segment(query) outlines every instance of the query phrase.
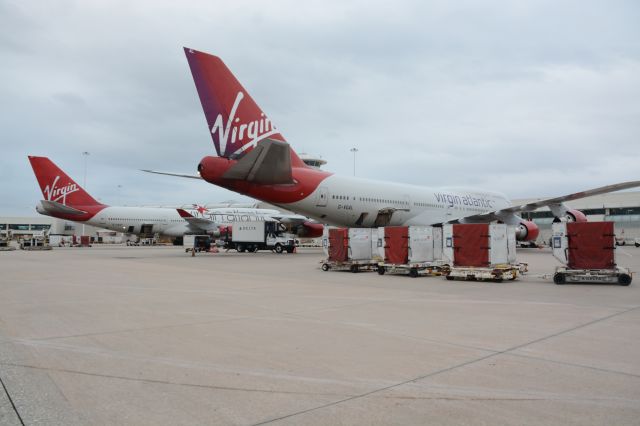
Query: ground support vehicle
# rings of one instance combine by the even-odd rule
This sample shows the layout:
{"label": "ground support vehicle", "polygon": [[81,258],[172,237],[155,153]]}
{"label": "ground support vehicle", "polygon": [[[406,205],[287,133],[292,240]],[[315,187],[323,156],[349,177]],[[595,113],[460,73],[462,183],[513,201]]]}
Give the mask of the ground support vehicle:
{"label": "ground support vehicle", "polygon": [[374,252],[377,245],[377,240],[372,237],[377,234],[377,229],[373,228],[325,228],[323,234],[323,250],[327,258],[321,262],[323,271],[335,270],[340,271],[348,270],[355,273],[362,271],[373,271],[377,270],[380,259],[376,257]]}
{"label": "ground support vehicle", "polygon": [[629,286],[632,280],[632,274],[628,268],[619,267],[616,263],[616,242],[613,222],[561,222],[552,224],[552,248],[554,257],[565,265],[555,268],[553,279],[556,284],[575,283],[616,283],[623,286]]}
{"label": "ground support vehicle", "polygon": [[15,247],[11,245],[11,240],[8,238],[0,238],[0,251],[12,251],[17,249]]}
{"label": "ground support vehicle", "polygon": [[447,280],[453,280],[457,278],[472,281],[488,281],[501,282],[504,280],[515,280],[521,272],[522,266],[524,264],[514,265],[506,264],[504,265],[496,265],[493,267],[451,267],[445,275]]}
{"label": "ground support vehicle", "polygon": [[449,269],[448,265],[442,262],[418,262],[403,264],[396,264],[381,262],[378,265],[378,274],[383,275],[386,273],[395,274],[404,274],[414,278],[420,276],[437,276],[446,275]]}
{"label": "ground support vehicle", "polygon": [[556,268],[553,278],[554,283],[560,285],[570,283],[601,283],[618,284],[622,286],[627,286],[631,284],[632,280],[632,273],[628,268],[618,267],[611,269],[570,269],[565,266],[560,266]]}
{"label": "ground support vehicle", "polygon": [[226,250],[234,249],[241,253],[248,252],[256,252],[259,250],[269,250],[279,253],[291,253],[295,252],[296,246],[296,239],[294,234],[286,233],[283,225],[276,221],[266,220],[268,221],[251,221],[234,224],[233,229],[225,234],[221,239],[222,245]]}
{"label": "ground support vehicle", "polygon": [[183,236],[183,244],[187,253],[192,252],[207,252],[211,251],[212,241],[211,237],[208,235],[197,235],[187,234]]}
{"label": "ground support vehicle", "polygon": [[20,240],[20,249],[25,250],[31,251],[40,250],[51,250],[52,248],[48,241],[47,237],[34,237],[28,238],[24,238]]}
{"label": "ground support vehicle", "polygon": [[378,260],[354,260],[336,261],[328,259],[321,262],[321,268],[323,271],[327,271],[331,270],[336,271],[349,271],[354,273],[366,271],[374,271],[378,270]]}

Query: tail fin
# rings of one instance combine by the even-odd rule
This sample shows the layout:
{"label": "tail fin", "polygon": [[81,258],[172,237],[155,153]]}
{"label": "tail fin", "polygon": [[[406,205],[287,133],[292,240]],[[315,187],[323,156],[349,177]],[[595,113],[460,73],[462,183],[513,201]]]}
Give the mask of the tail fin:
{"label": "tail fin", "polygon": [[[254,148],[258,141],[268,138],[274,140],[285,142],[284,138],[226,66],[221,59],[215,56],[184,47],[185,52],[212,137],[215,148],[219,156],[227,158],[235,158]],[[298,156],[292,153],[292,158],[294,165],[304,164],[300,161],[294,161]]]}
{"label": "tail fin", "polygon": [[101,204],[92,197],[62,170],[46,157],[28,156],[29,160],[33,169],[41,189],[45,200],[54,202],[73,207],[76,206],[93,206]]}

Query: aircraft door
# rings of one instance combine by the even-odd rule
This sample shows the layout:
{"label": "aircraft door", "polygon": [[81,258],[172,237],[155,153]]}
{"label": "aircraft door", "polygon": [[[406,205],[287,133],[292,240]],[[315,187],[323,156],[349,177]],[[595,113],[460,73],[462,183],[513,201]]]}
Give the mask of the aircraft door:
{"label": "aircraft door", "polygon": [[328,196],[328,188],[326,187],[319,187],[316,202],[316,206],[319,207],[325,207],[327,206]]}
{"label": "aircraft door", "polygon": [[153,234],[153,224],[142,224],[141,227],[140,231],[141,237],[145,237],[152,236]]}

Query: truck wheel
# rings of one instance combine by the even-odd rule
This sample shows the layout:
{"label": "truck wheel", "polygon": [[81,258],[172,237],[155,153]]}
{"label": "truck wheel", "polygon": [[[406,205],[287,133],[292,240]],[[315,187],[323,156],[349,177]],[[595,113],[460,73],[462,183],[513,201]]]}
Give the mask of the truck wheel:
{"label": "truck wheel", "polygon": [[635,247],[637,248],[640,247],[640,243],[635,243]]}
{"label": "truck wheel", "polygon": [[418,272],[417,268],[411,268],[409,272],[409,276],[413,278],[419,277],[418,276]]}
{"label": "truck wheel", "polygon": [[452,281],[450,280],[454,280],[454,277],[449,275],[448,276],[447,274],[446,279]]}
{"label": "truck wheel", "polygon": [[258,246],[257,246],[253,245],[255,246],[250,246],[248,249],[249,252],[256,253],[258,250]]}
{"label": "truck wheel", "polygon": [[379,275],[384,275],[386,271],[386,268],[383,266],[378,266],[377,271]]}
{"label": "truck wheel", "polygon": [[632,280],[631,276],[627,274],[620,274],[618,277],[618,281],[619,285],[624,286],[629,286]]}
{"label": "truck wheel", "polygon": [[358,265],[351,265],[350,270],[352,273],[356,273],[360,271],[359,270]]}
{"label": "truck wheel", "polygon": [[326,272],[327,271],[331,268],[330,267],[328,264],[324,263],[324,265],[323,263],[321,269]]}
{"label": "truck wheel", "polygon": [[274,248],[275,252],[279,254],[283,253],[283,248],[281,244],[279,243],[277,243]]}
{"label": "truck wheel", "polygon": [[237,252],[244,253],[246,250],[244,245],[240,244],[236,247]]}
{"label": "truck wheel", "polygon": [[560,285],[565,284],[566,282],[566,278],[565,274],[561,273],[555,273],[553,279],[555,284]]}

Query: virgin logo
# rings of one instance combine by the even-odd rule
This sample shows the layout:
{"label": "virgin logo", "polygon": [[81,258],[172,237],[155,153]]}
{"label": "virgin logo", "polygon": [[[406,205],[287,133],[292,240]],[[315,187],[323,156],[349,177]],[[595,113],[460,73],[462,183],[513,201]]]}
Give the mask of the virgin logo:
{"label": "virgin logo", "polygon": [[[277,133],[277,130],[266,116],[261,111],[259,118],[255,120],[241,123],[241,118],[236,116],[240,103],[244,97],[243,92],[238,92],[226,123],[221,112],[217,117],[211,127],[211,133],[218,150],[219,156],[228,157],[240,153],[255,145],[259,140]],[[230,153],[226,153],[228,148],[234,149],[239,144],[239,148]]]}
{"label": "virgin logo", "polygon": [[50,187],[48,184],[43,191],[45,196],[47,200],[51,201],[58,202],[62,199],[62,204],[66,204],[66,198],[68,194],[79,191],[78,186],[74,183],[68,183],[67,185],[60,187],[58,185],[61,176],[56,176],[56,177]]}

